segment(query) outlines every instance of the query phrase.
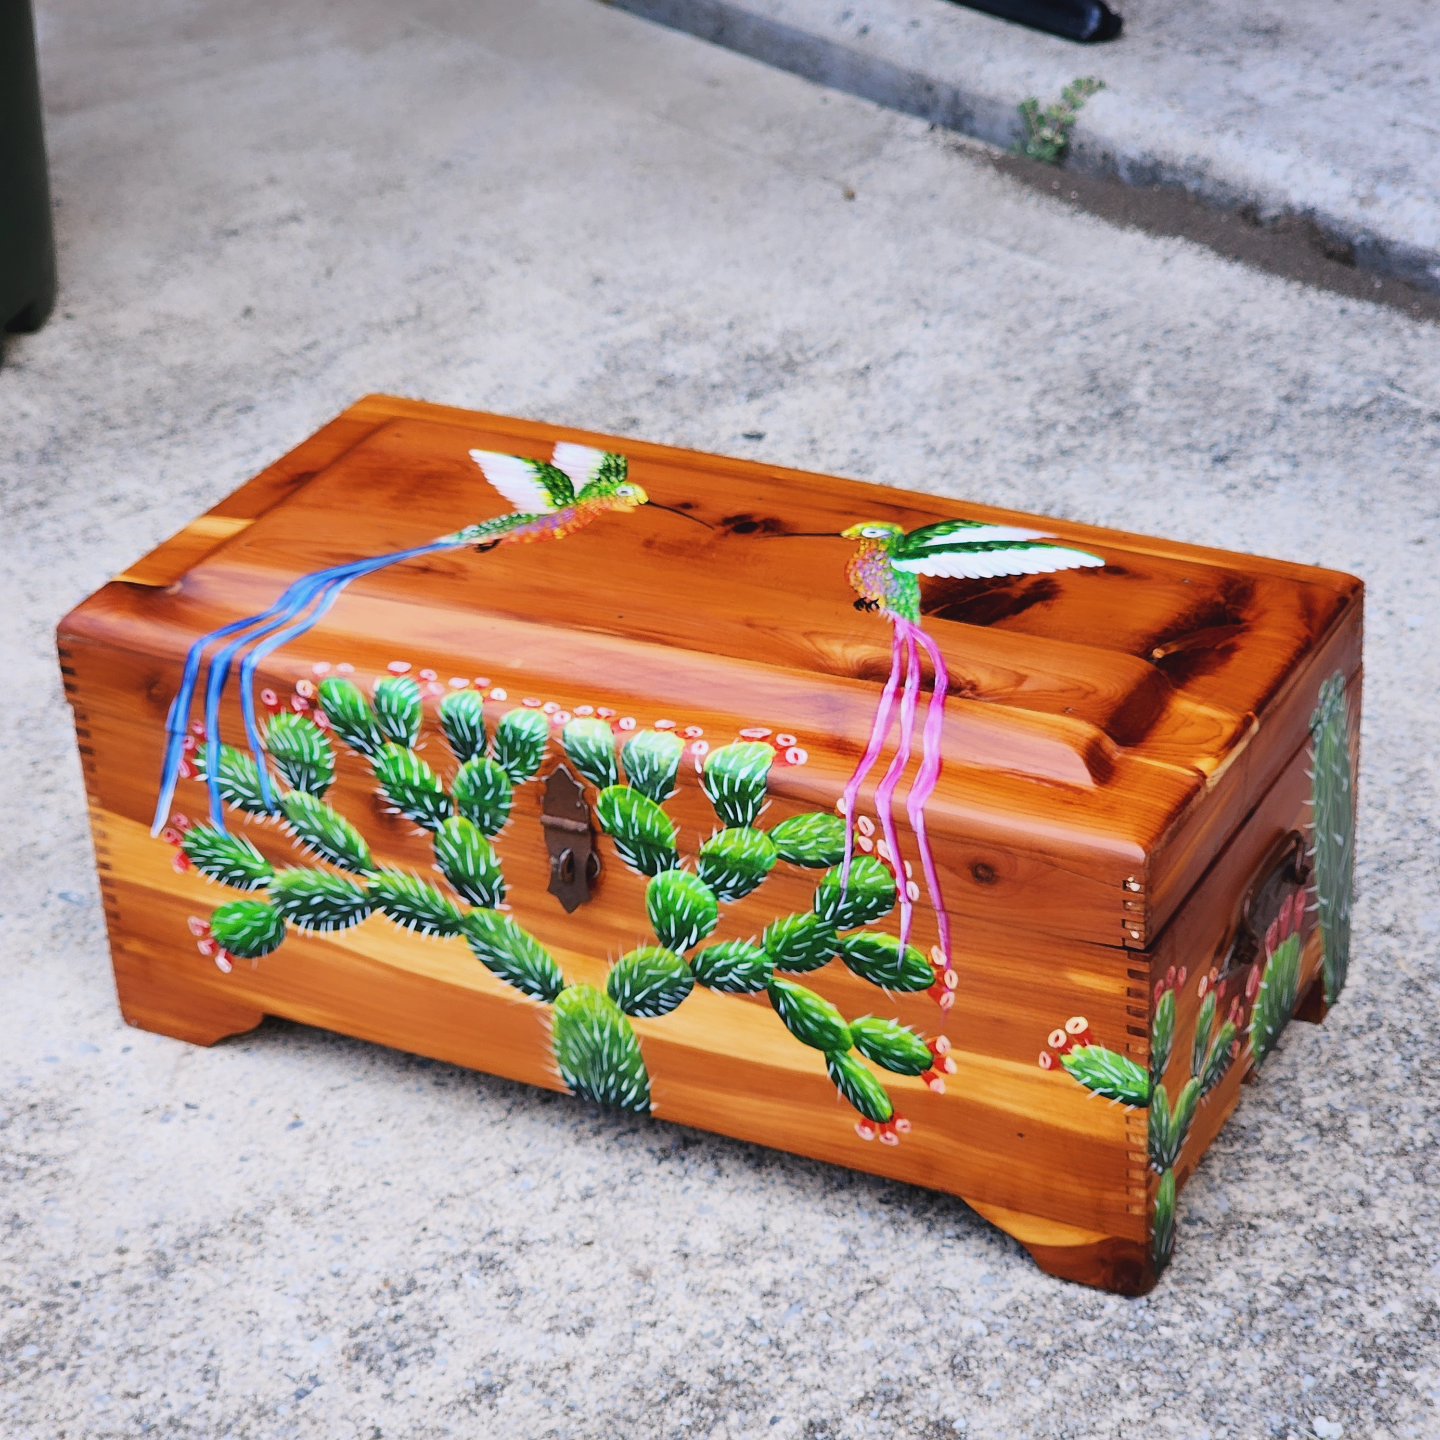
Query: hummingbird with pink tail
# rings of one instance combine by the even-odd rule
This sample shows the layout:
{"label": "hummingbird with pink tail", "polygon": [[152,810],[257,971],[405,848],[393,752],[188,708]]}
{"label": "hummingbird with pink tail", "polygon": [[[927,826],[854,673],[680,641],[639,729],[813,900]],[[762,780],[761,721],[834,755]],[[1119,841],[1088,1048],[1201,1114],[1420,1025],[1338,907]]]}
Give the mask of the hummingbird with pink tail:
{"label": "hummingbird with pink tail", "polygon": [[951,928],[926,823],[926,806],[937,785],[942,765],[942,734],[949,675],[941,649],[920,624],[921,577],[980,579],[1048,573],[1104,565],[1102,558],[1052,542],[1042,532],[1016,526],[959,520],[926,525],[907,533],[900,525],[879,521],[862,522],[842,531],[842,538],[860,542],[848,563],[847,576],[857,596],[856,609],[884,615],[893,625],[892,665],[873,718],[868,744],[842,795],[846,827],[841,893],[848,882],[855,846],[856,808],[862,786],[877,763],[894,724],[898,701],[899,733],[896,750],[874,794],[879,826],[896,872],[901,918],[901,945],[908,943],[915,912],[892,809],[893,798],[914,753],[922,678],[921,651],[931,664],[933,682],[919,739],[919,766],[905,802],[939,936],[939,961],[943,968],[942,1005],[954,988]]}

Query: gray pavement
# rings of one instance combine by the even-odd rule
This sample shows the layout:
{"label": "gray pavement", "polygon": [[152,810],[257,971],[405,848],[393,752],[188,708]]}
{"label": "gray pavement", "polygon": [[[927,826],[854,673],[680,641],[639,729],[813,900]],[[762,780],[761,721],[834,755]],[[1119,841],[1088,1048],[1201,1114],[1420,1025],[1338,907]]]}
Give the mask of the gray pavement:
{"label": "gray pavement", "polygon": [[1169,184],[1265,220],[1291,215],[1312,221],[1330,252],[1349,255],[1358,265],[1440,291],[1440,75],[1440,6],[1418,0],[1113,0],[1126,22],[1119,41],[1086,47],[997,20],[944,0],[614,0],[621,5],[812,78],[1005,147],[1017,139],[1017,104],[1031,94],[1048,103],[1077,75],[1101,77],[1109,88],[1090,102],[1076,131],[1071,163],[1144,185]]}
{"label": "gray pavement", "polygon": [[[0,1222],[0,1434],[22,1440],[129,1437],[753,1437],[1321,1439],[1440,1434],[1435,959],[1440,934],[1435,733],[1440,345],[1433,327],[1229,266],[1184,244],[1113,230],[1016,186],[926,126],[583,0],[255,1],[57,1],[41,9],[64,294],[49,328],[12,343],[0,381],[7,713],[0,877]],[[1017,1247],[949,1200],[281,1024],[207,1051],[124,1028],[114,1007],[78,771],[50,644],[62,612],[361,393],[387,390],[812,467],[1350,569],[1370,583],[1358,938],[1349,991],[1325,1027],[1294,1029],[1183,1196],[1177,1259],[1152,1296],[1128,1302],[1046,1279]]]}

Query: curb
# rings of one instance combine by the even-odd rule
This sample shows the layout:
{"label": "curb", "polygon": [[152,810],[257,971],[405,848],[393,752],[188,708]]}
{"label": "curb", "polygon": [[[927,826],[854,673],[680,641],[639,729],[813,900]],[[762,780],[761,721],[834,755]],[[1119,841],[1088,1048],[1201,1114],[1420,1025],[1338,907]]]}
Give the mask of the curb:
{"label": "curb", "polygon": [[[1022,136],[1017,107],[1029,91],[989,84],[981,66],[965,77],[949,78],[887,56],[862,25],[855,37],[820,33],[783,19],[784,3],[770,3],[768,14],[743,0],[600,0],[610,5],[818,83],[1008,151]],[[1261,226],[1292,218],[1309,224],[1326,255],[1358,270],[1393,277],[1422,290],[1440,294],[1440,251],[1380,232],[1320,204],[1310,205],[1222,173],[1212,163],[1141,146],[1120,135],[1107,135],[1104,121],[1091,110],[1082,114],[1064,168],[1116,179],[1135,187],[1180,189],[1214,207]],[[1073,74],[1082,74],[1108,47],[1067,45]]]}

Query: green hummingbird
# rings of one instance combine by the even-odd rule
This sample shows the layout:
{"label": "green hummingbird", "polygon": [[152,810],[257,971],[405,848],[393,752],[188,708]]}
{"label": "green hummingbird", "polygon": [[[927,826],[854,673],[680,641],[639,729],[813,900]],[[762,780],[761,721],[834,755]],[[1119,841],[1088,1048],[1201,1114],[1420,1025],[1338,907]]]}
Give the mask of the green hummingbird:
{"label": "green hummingbird", "polygon": [[[1043,532],[1017,526],[954,519],[906,531],[894,522],[862,521],[842,531],[842,538],[860,541],[848,564],[847,577],[856,594],[856,609],[885,614],[894,628],[891,670],[877,706],[868,743],[841,797],[846,824],[841,893],[848,883],[855,845],[856,808],[864,781],[880,758],[898,703],[899,734],[895,753],[874,795],[881,833],[896,871],[902,945],[908,943],[918,888],[909,877],[893,816],[893,800],[919,736],[920,764],[905,801],[940,939],[932,958],[938,976],[932,992],[943,1010],[953,1005],[957,978],[953,963],[949,914],[942,895],[938,867],[928,838],[926,807],[941,773],[944,712],[949,683],[946,661],[935,639],[920,625],[921,577],[976,579],[1052,572],[1104,565],[1101,557],[1049,542]],[[930,661],[934,679],[922,727],[918,715],[922,652]]]}
{"label": "green hummingbird", "polygon": [[1043,532],[1022,527],[956,519],[924,526],[907,533],[900,525],[881,521],[860,522],[842,532],[844,538],[861,541],[849,563],[847,575],[858,596],[856,609],[884,612],[917,625],[920,620],[920,576],[974,579],[1046,573],[1104,565],[1100,557],[1050,542]]}
{"label": "green hummingbird", "polygon": [[[167,719],[166,746],[154,822],[156,834],[164,825],[178,780],[185,767],[183,748],[189,729],[191,707],[206,647],[213,641],[226,641],[213,657],[207,680],[203,731],[208,753],[218,754],[220,707],[231,665],[242,650],[249,650],[240,661],[241,712],[264,799],[270,801],[270,789],[252,690],[258,664],[276,649],[313,628],[354,580],[400,562],[466,546],[485,552],[502,544],[561,539],[609,512],[628,513],[652,503],[642,486],[630,479],[625,455],[567,442],[556,444],[549,462],[476,449],[469,454],[491,486],[514,507],[511,513],[473,524],[429,542],[384,555],[338,564],[298,578],[267,611],[232,622],[197,639],[189,649],[180,686]],[[225,829],[216,769],[208,775],[213,823]],[[667,505],[653,505],[705,526],[697,517]]]}

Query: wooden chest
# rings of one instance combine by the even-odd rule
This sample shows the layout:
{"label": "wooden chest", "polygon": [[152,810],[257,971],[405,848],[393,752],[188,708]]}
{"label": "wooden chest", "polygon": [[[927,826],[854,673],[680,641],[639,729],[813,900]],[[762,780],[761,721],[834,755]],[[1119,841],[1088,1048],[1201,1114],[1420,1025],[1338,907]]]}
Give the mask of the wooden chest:
{"label": "wooden chest", "polygon": [[1347,973],[1362,587],[1335,573],[504,418],[370,397],[79,606],[60,626],[60,654],[82,752],[121,1009],[129,1023],[207,1045],[275,1015],[952,1193],[1014,1236],[1053,1274],[1133,1293],[1148,1289],[1172,1252],[1177,1193],[1293,1015],[1318,1020]]}

